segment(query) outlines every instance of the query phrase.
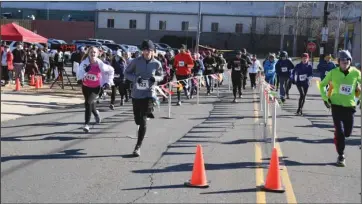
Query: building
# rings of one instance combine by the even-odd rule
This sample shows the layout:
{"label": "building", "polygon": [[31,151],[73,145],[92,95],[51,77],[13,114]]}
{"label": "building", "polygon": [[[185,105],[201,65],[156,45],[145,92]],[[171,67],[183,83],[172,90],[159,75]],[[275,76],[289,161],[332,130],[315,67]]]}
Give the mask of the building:
{"label": "building", "polygon": [[[308,38],[318,37],[322,20],[324,2],[306,2],[302,4],[295,2],[252,2],[201,2],[201,36],[200,43],[224,49],[237,49],[243,47],[253,50],[277,50],[280,45],[280,36],[285,33],[285,47],[291,53],[294,34],[298,34],[298,52],[303,52]],[[176,36],[184,43],[193,46],[196,36],[199,18],[198,19],[199,2],[178,2],[70,2],[66,4],[62,2],[4,2],[2,6],[8,9],[16,9],[24,11],[23,17],[31,13],[38,12],[37,18],[52,19],[61,19],[70,15],[75,20],[86,20],[95,21],[95,34],[97,38],[111,39],[119,43],[139,44],[142,39],[148,38],[158,42],[166,36]],[[347,9],[342,12],[345,18],[360,16],[360,9]],[[332,12],[338,9],[337,2],[332,2],[329,6]],[[338,22],[332,17],[328,22],[330,29]],[[282,26],[283,9],[286,5],[286,20],[284,26]],[[299,12],[295,12],[299,5]],[[296,13],[300,13],[297,18]],[[298,19],[298,28],[296,21]]]}

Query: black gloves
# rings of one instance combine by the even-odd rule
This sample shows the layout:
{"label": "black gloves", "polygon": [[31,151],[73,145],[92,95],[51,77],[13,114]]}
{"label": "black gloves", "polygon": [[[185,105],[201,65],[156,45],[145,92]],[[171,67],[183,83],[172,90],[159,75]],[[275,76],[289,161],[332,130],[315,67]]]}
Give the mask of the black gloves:
{"label": "black gloves", "polygon": [[85,67],[85,72],[88,72],[90,70],[91,66],[90,63],[89,65]]}
{"label": "black gloves", "polygon": [[110,85],[107,83],[106,82],[103,86],[103,90],[104,88],[105,90],[110,88]]}
{"label": "black gloves", "polygon": [[138,82],[139,84],[142,83],[142,78],[140,76],[137,80],[137,84]]}
{"label": "black gloves", "polygon": [[[324,101],[324,105],[329,109],[331,108],[330,103],[326,101]],[[328,101],[330,101],[329,98]]]}
{"label": "black gloves", "polygon": [[152,83],[156,82],[155,81],[155,78],[153,76],[148,80]]}

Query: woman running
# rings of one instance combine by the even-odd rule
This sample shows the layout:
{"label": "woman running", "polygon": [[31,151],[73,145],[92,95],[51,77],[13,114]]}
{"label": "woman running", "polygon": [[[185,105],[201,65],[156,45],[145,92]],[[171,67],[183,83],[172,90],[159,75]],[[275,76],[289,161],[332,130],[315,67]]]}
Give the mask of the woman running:
{"label": "woman running", "polygon": [[302,110],[305,102],[306,95],[308,91],[312,77],[313,72],[313,68],[309,62],[309,57],[308,53],[303,53],[301,63],[297,64],[295,68],[293,69],[292,76],[291,81],[292,79],[292,83],[296,84],[298,90],[300,95],[298,107],[296,114],[297,115],[301,115],[303,114]]}
{"label": "woman running", "polygon": [[111,85],[113,85],[114,69],[110,66],[104,63],[102,60],[98,59],[99,52],[98,48],[94,47],[90,47],[87,54],[86,53],[85,58],[80,64],[77,75],[77,80],[82,80],[82,92],[84,96],[85,102],[85,125],[83,129],[87,134],[89,131],[89,124],[92,112],[95,118],[96,122],[100,124],[101,120],[99,112],[96,108],[96,104],[94,102],[98,95],[102,87],[107,89]]}
{"label": "woman running", "polygon": [[124,104],[124,99],[125,97],[128,102],[128,96],[126,88],[126,80],[124,74],[124,72],[127,66],[126,61],[126,60],[122,55],[122,51],[118,50],[114,59],[112,62],[112,68],[113,66],[115,72],[114,77],[114,85],[110,88],[112,89],[111,100],[110,109],[114,110],[114,105],[116,93],[116,88],[118,88],[119,93],[121,96],[121,100],[120,105],[123,106]]}

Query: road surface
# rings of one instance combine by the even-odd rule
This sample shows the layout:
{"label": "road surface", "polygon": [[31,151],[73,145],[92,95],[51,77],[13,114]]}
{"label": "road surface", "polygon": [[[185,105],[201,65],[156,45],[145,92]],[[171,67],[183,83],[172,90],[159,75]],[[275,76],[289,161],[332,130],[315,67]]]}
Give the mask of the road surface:
{"label": "road surface", "polygon": [[[235,104],[231,103],[232,97],[226,84],[221,89],[219,98],[215,92],[210,96],[206,96],[203,90],[200,99],[200,104],[196,106],[196,99],[186,100],[181,107],[172,106],[172,119],[167,119],[168,113],[167,103],[156,109],[156,118],[149,121],[147,133],[139,158],[130,157],[136,142],[136,126],[133,121],[132,109],[129,103],[112,111],[108,107],[108,101],[102,101],[100,108],[103,119],[102,123],[94,126],[88,134],[83,133],[82,128],[84,117],[82,105],[45,112],[8,121],[2,122],[1,133],[1,202],[45,202],[152,203],[256,203],[361,203],[361,188],[360,111],[356,113],[355,129],[352,136],[347,140],[346,155],[346,167],[342,168],[334,166],[337,156],[333,142],[333,127],[330,113],[325,109],[314,83],[309,91],[304,111],[305,117],[294,116],[297,106],[298,91],[294,86],[291,91],[291,97],[282,108],[278,108],[277,127],[278,147],[280,159],[280,173],[285,193],[267,193],[259,191],[257,187],[265,183],[272,148],[272,144],[263,140],[271,135],[265,133],[262,123],[262,114],[259,110],[259,92],[248,87],[241,102]],[[185,188],[183,183],[191,178],[193,164],[197,143],[202,145],[209,188],[205,189]]]}

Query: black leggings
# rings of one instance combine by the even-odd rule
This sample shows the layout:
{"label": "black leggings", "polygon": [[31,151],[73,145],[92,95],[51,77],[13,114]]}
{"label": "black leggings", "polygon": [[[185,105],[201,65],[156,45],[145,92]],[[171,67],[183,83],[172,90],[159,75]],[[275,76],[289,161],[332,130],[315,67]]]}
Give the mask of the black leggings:
{"label": "black leggings", "polygon": [[298,110],[302,110],[305,102],[305,100],[308,90],[309,87],[305,85],[306,86],[302,86],[298,85],[297,88],[299,92],[300,96],[299,101]]}
{"label": "black leggings", "polygon": [[153,113],[153,99],[151,98],[145,98],[143,99],[132,99],[133,108],[134,118],[136,124],[139,125],[138,136],[138,138],[136,146],[141,147],[143,139],[144,139],[146,133],[147,125],[147,116]]}
{"label": "black leggings", "polygon": [[233,94],[236,99],[236,94],[238,90],[239,96],[242,95],[242,91],[241,88],[243,80],[243,76],[241,75],[232,75],[232,80],[233,90]]}
{"label": "black leggings", "polygon": [[[181,83],[185,93],[185,95],[188,95],[189,94],[189,90],[188,89],[190,88],[188,80],[186,80],[187,83],[183,82],[185,81],[181,81],[180,82]],[[180,80],[184,80],[189,78],[191,76],[183,76],[177,75],[176,78],[178,81]],[[177,88],[177,96],[179,102],[181,99],[181,88]]]}
{"label": "black leggings", "polygon": [[114,104],[116,95],[116,88],[118,88],[119,93],[121,96],[121,100],[123,100],[125,96],[127,101],[128,97],[126,87],[126,83],[124,82],[116,82],[115,80],[115,86],[114,84],[111,88],[112,92],[111,93],[111,104]]}
{"label": "black leggings", "polygon": [[92,88],[82,85],[82,91],[85,101],[84,103],[85,107],[85,124],[88,125],[90,121],[91,115],[92,112],[94,116],[96,116],[98,115],[96,107],[96,105],[94,102],[97,97],[99,93],[101,88],[100,87]]}
{"label": "black leggings", "polygon": [[352,132],[353,128],[354,118],[354,113],[357,111],[353,108],[348,108],[337,106],[332,105],[332,116],[335,130],[334,137],[334,141],[336,148],[336,150],[339,155],[343,155],[344,154],[345,144],[345,138],[350,136]]}
{"label": "black leggings", "polygon": [[249,75],[251,82],[251,87],[256,87],[256,73],[249,73]]}

